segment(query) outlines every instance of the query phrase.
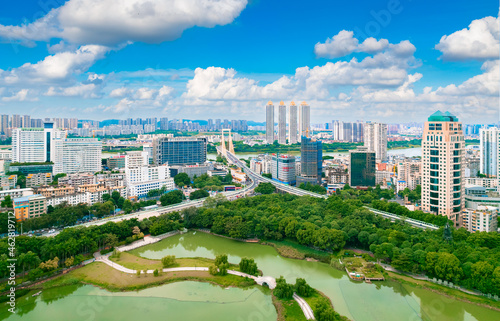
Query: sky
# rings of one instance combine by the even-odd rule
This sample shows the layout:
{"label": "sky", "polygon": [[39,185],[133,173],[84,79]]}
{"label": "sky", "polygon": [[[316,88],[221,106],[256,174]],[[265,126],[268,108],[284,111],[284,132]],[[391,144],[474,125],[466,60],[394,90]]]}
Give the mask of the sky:
{"label": "sky", "polygon": [[28,114],[35,118],[56,117],[74,117],[94,120],[157,117],[173,119],[241,119],[265,121],[264,107],[271,99],[276,107],[282,99],[286,104],[304,101],[311,105],[311,123],[361,120],[393,123],[422,122],[436,110],[449,111],[465,123],[491,123],[500,121],[499,1],[362,0],[352,1],[322,0],[121,0],[24,0],[3,3],[0,13],[0,114]]}

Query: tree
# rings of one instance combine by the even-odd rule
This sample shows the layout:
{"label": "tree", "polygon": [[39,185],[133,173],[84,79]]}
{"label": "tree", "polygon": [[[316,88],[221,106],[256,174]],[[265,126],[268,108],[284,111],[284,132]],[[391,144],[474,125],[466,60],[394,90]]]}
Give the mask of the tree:
{"label": "tree", "polygon": [[294,286],[290,284],[289,285],[283,277],[284,276],[280,276],[276,281],[276,286],[274,290],[274,295],[280,299],[291,299],[293,296],[294,290]]}
{"label": "tree", "polygon": [[57,185],[58,183],[59,178],[65,177],[68,175],[65,173],[61,173],[54,175],[53,180],[54,181],[50,184],[53,185]]}
{"label": "tree", "polygon": [[200,189],[191,193],[189,197],[191,201],[192,200],[198,199],[202,198],[209,197],[210,194],[205,190],[201,189]]}
{"label": "tree", "polygon": [[461,279],[463,275],[463,271],[461,267],[460,262],[456,256],[445,252],[438,253],[438,256],[434,268],[436,277],[445,280],[452,281],[457,284]]}
{"label": "tree", "polygon": [[114,204],[118,206],[118,202],[121,197],[120,192],[116,191],[113,191],[111,195],[111,198],[114,203]]}
{"label": "tree", "polygon": [[131,201],[129,199],[125,199],[122,206],[122,210],[127,214],[133,211],[131,210],[133,209]]}
{"label": "tree", "polygon": [[330,305],[326,300],[327,299],[318,300],[313,309],[315,318],[318,321],[332,321],[341,320],[339,315],[334,311]]}
{"label": "tree", "polygon": [[111,199],[111,195],[108,193],[104,194],[102,196],[102,202],[104,203],[110,200]]}
{"label": "tree", "polygon": [[136,273],[137,277],[140,277],[141,273],[141,270],[136,270]]}
{"label": "tree", "polygon": [[222,255],[217,255],[215,259],[215,265],[218,266],[221,264],[228,263],[228,259],[227,254],[220,254]]}
{"label": "tree", "polygon": [[191,180],[189,176],[185,173],[178,173],[174,178],[174,182],[177,186],[181,187],[192,184],[191,183]]}
{"label": "tree", "polygon": [[163,257],[161,260],[163,267],[164,268],[170,267],[176,263],[175,256],[173,255],[170,255]]}
{"label": "tree", "polygon": [[257,264],[255,263],[253,258],[242,258],[239,264],[240,271],[251,275],[257,275],[258,273],[258,271]]}
{"label": "tree", "polygon": [[270,194],[274,193],[276,189],[274,185],[271,183],[259,183],[259,185],[253,190],[257,193],[266,194]]}
{"label": "tree", "polygon": [[156,268],[153,272],[153,276],[155,277],[159,276],[159,270],[157,269]]}
{"label": "tree", "polygon": [[301,278],[297,278],[296,280],[295,287],[295,291],[297,294],[298,295],[302,297],[307,297],[311,296],[314,292],[313,288],[312,288],[306,283],[305,279]]}
{"label": "tree", "polygon": [[13,203],[12,199],[10,195],[6,195],[3,201],[1,201],[1,207],[7,208],[11,208],[13,207]]}
{"label": "tree", "polygon": [[184,197],[184,194],[179,190],[174,190],[162,195],[160,198],[161,205],[164,206],[180,203],[181,203]]}
{"label": "tree", "polygon": [[116,235],[111,233],[109,233],[105,236],[104,243],[105,247],[109,247],[112,248],[118,244],[118,239]]}
{"label": "tree", "polygon": [[446,222],[446,224],[444,228],[443,235],[443,239],[448,242],[452,241],[453,239],[452,233],[450,227],[449,222]]}
{"label": "tree", "polygon": [[68,268],[72,266],[74,264],[75,260],[73,256],[69,257],[71,258],[66,259],[64,265],[65,263],[66,268]]}
{"label": "tree", "polygon": [[140,228],[138,226],[134,226],[132,230],[132,233],[135,235],[139,235],[137,234],[141,233]]}

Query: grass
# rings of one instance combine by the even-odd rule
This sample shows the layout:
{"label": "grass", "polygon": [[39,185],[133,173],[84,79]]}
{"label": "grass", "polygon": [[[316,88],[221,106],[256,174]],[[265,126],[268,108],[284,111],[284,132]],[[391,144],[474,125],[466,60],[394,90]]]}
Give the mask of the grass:
{"label": "grass", "polygon": [[255,284],[254,280],[232,275],[220,276],[215,276],[203,271],[189,271],[161,273],[157,278],[150,274],[138,276],[134,274],[128,274],[117,270],[101,262],[95,262],[75,270],[55,279],[42,284],[41,287],[46,288],[83,283],[96,285],[111,291],[132,291],[174,282],[189,280],[213,283],[225,287],[233,286],[238,287],[248,287]]}
{"label": "grass", "polygon": [[278,300],[281,304],[283,308],[283,315],[284,319],[282,320],[291,321],[306,321],[306,320],[305,316],[298,303],[293,299],[283,300],[279,300],[278,298]]}
{"label": "grass", "polygon": [[[131,254],[127,252],[122,252],[119,258],[114,257],[110,257],[110,260],[127,268],[135,270],[153,270],[155,269],[162,270],[163,268],[161,260],[155,260],[147,259]],[[214,264],[214,260],[212,259],[195,257],[196,258],[176,258],[176,263],[168,268],[181,267],[208,267]],[[239,270],[239,266],[235,264],[230,264],[230,270]]]}
{"label": "grass", "polygon": [[500,311],[500,302],[480,296],[470,294],[454,289],[450,288],[427,281],[415,279],[411,277],[397,273],[389,271],[385,272],[391,280],[398,282],[425,289],[442,294],[449,297],[462,301],[479,305],[495,310]]}
{"label": "grass", "polygon": [[351,272],[355,272],[363,274],[366,278],[383,278],[383,274],[377,270],[375,264],[371,262],[367,262],[365,259],[357,257],[349,257],[341,259],[347,268]]}

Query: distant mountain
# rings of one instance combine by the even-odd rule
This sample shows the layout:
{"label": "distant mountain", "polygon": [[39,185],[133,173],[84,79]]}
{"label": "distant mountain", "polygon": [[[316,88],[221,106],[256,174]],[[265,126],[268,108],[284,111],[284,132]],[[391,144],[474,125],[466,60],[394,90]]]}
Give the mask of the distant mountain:
{"label": "distant mountain", "polygon": [[259,122],[251,121],[247,121],[247,125],[250,126],[265,126],[265,122]]}
{"label": "distant mountain", "polygon": [[110,120],[106,120],[100,121],[100,127],[112,125],[117,125],[119,124],[119,120],[117,119],[108,119]]}
{"label": "distant mountain", "polygon": [[[117,119],[110,119],[106,120],[100,121],[100,127],[119,124],[119,120]],[[193,120],[183,119],[183,121],[190,121],[194,123],[198,123],[203,126],[208,124],[208,120]],[[250,126],[265,126],[265,122],[264,122],[247,121],[247,125]],[[91,121],[93,120],[79,120],[79,122],[84,122]]]}

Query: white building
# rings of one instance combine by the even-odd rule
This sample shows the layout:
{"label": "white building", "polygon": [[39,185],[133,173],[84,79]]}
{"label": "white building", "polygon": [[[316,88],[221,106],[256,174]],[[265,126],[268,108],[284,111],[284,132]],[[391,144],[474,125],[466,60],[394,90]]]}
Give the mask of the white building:
{"label": "white building", "polygon": [[302,102],[299,106],[298,111],[298,123],[299,129],[298,127],[299,132],[298,139],[300,142],[302,136],[306,136],[306,134],[309,130],[310,126],[310,107],[306,102]]}
{"label": "white building", "polygon": [[101,170],[102,142],[97,138],[63,138],[53,140],[55,151],[53,159],[54,163],[53,172],[54,175],[61,173],[72,174],[72,173],[87,172],[93,173]]}
{"label": "white building", "polygon": [[298,136],[297,123],[297,108],[296,104],[292,101],[290,104],[289,109],[289,127],[288,142],[289,144],[293,144],[297,143]]}
{"label": "white building", "polygon": [[27,163],[46,162],[53,161],[53,156],[55,151],[55,147],[52,143],[53,140],[57,138],[62,138],[66,137],[66,132],[58,130],[53,128],[53,123],[51,122],[44,123],[44,128],[17,128],[12,130],[12,161],[19,163]]}
{"label": "white building", "polygon": [[111,195],[114,191],[118,191],[121,197],[126,197],[126,188],[123,186],[108,187],[100,186],[91,187],[93,188],[88,188],[84,191],[80,191],[63,195],[47,197],[46,202],[48,207],[50,205],[55,206],[64,203],[73,206],[83,203],[91,205],[103,202],[103,195],[107,194]]}
{"label": "white building", "polygon": [[8,194],[11,198],[11,199],[18,198],[26,196],[33,195],[34,193],[32,188],[25,188],[23,189],[16,189],[4,190],[0,191],[0,201],[3,201]]}
{"label": "white building", "polygon": [[145,197],[150,190],[160,189],[165,186],[167,191],[174,189],[174,179],[170,177],[170,169],[168,164],[158,165],[160,166],[148,165],[148,156],[147,152],[127,152],[125,163],[125,171],[127,190],[127,195],[130,197]]}
{"label": "white building", "polygon": [[499,159],[500,155],[500,129],[495,127],[491,127],[493,128],[480,129],[480,173],[488,176],[489,177],[498,177],[500,172],[500,163]]}
{"label": "white building", "polygon": [[463,227],[472,232],[497,232],[498,224],[498,208],[491,206],[478,206],[476,210],[470,209],[465,209],[463,212]]}
{"label": "white building", "polygon": [[364,126],[364,146],[368,148],[368,150],[376,152],[376,162],[382,162],[387,160],[387,124],[375,123],[368,122]]}
{"label": "white building", "polygon": [[281,101],[278,107],[278,143],[281,144],[286,144],[286,106],[283,101]]}
{"label": "white building", "polygon": [[407,187],[411,190],[415,190],[416,186],[421,184],[421,173],[422,165],[421,161],[404,161],[397,164],[397,179],[405,181],[407,183]]}

